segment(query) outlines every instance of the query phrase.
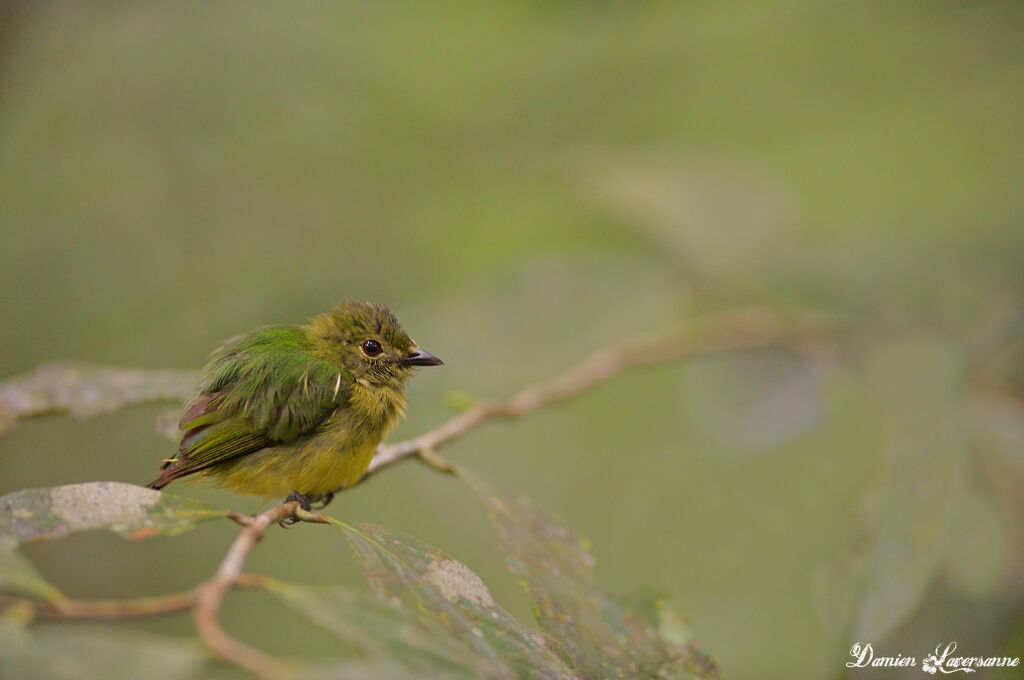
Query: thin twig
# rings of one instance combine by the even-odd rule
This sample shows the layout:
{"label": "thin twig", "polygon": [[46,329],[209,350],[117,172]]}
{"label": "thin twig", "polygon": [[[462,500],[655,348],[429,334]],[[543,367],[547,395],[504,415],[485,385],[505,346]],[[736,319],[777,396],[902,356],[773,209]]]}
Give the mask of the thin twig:
{"label": "thin twig", "polygon": [[50,620],[72,619],[77,620],[91,620],[118,619],[165,615],[190,610],[195,602],[195,591],[188,591],[169,595],[120,600],[81,600],[68,598],[51,601],[36,600],[12,596],[0,595],[0,611],[16,607],[25,610],[33,619]]}
{"label": "thin twig", "polygon": [[[194,607],[196,602],[196,591],[192,590],[167,595],[115,600],[86,600],[67,598],[50,601],[12,595],[0,594],[0,614],[7,611],[18,610],[31,620],[112,620],[165,615],[188,611]],[[268,576],[241,572],[234,587],[255,588],[267,588]]]}
{"label": "thin twig", "polygon": [[214,576],[196,588],[193,618],[200,637],[214,654],[267,680],[282,680],[293,677],[292,672],[280,661],[231,637],[220,625],[219,614],[224,596],[239,580],[247,557],[271,525],[296,516],[296,512],[300,509],[298,501],[290,501],[252,517],[250,522],[244,526],[226,554]]}
{"label": "thin twig", "polygon": [[634,366],[676,360],[700,354],[750,348],[784,343],[796,352],[817,357],[833,357],[837,351],[829,329],[820,318],[806,313],[772,311],[766,308],[749,308],[719,315],[679,330],[625,340],[598,349],[577,365],[551,380],[524,388],[503,403],[482,403],[467,410],[432,430],[411,440],[379,446],[364,479],[395,463],[417,456],[433,456],[432,466],[437,467],[439,458],[434,452],[440,446],[463,435],[488,420],[519,418],[550,404],[566,400],[610,379],[625,369]]}

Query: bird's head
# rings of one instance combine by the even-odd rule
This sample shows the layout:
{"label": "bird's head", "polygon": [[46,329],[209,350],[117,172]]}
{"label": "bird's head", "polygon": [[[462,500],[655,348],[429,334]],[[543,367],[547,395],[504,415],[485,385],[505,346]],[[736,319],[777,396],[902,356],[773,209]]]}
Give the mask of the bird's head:
{"label": "bird's head", "polygon": [[394,313],[382,304],[352,300],[346,300],[330,311],[314,319],[311,326],[320,352],[325,358],[343,364],[355,380],[364,380],[376,386],[400,386],[410,377],[414,367],[439,365],[443,363],[438,357],[418,348],[405,331]]}

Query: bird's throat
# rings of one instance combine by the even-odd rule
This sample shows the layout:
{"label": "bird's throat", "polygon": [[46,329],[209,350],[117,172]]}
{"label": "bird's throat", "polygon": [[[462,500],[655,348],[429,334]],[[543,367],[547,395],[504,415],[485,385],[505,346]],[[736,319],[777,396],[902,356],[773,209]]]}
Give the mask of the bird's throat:
{"label": "bird's throat", "polygon": [[365,424],[367,429],[379,431],[382,439],[404,413],[406,404],[403,386],[389,385],[376,385],[363,378],[354,381],[349,397],[348,405],[353,421],[361,426]]}

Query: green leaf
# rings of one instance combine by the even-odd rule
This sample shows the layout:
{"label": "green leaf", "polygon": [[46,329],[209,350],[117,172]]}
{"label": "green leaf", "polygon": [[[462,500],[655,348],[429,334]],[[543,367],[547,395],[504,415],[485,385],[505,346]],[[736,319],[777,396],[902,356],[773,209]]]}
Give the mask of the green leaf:
{"label": "green leaf", "polygon": [[869,558],[867,579],[852,639],[882,641],[917,608],[945,556],[952,510],[966,480],[967,434],[964,407],[960,400],[960,356],[955,346],[938,338],[925,336],[888,342],[872,351],[864,366],[873,388],[887,435],[883,476],[869,501],[868,527],[875,539]]}
{"label": "green leaf", "polygon": [[198,521],[224,517],[226,513],[193,500],[130,484],[115,482],[92,482],[55,487],[21,490],[0,497],[0,536],[13,536],[20,542],[61,538],[77,531],[106,529],[133,540],[160,534],[176,534],[192,529]]}
{"label": "green leaf", "polygon": [[297,612],[319,625],[358,652],[360,659],[340,661],[322,669],[323,673],[347,678],[364,674],[373,678],[371,671],[377,673],[376,677],[459,679],[485,677],[493,674],[485,661],[441,626],[394,604],[383,602],[372,596],[339,587],[304,587],[267,579],[264,586]]}
{"label": "green leaf", "polygon": [[958,524],[953,519],[967,484],[967,425],[961,390],[961,358],[955,344],[933,336],[915,336],[886,342],[874,347],[865,360],[864,372],[886,434],[880,476],[864,498],[864,546],[855,554],[848,552],[816,570],[812,586],[822,621],[837,623],[834,632],[842,639],[882,641],[916,611],[948,555]]}
{"label": "green leaf", "polygon": [[983,603],[998,597],[1000,587],[1007,571],[1010,553],[1009,539],[998,506],[993,498],[980,492],[970,492],[958,499],[952,511],[947,553],[944,565],[944,573],[948,582],[962,596]]}
{"label": "green leaf", "polygon": [[478,477],[460,469],[460,475],[469,482],[482,500],[498,533],[501,546],[507,556],[510,570],[526,591],[541,628],[560,643],[583,678],[673,678],[685,671],[702,678],[717,678],[717,670],[713,662],[696,647],[680,617],[672,612],[663,598],[649,597],[627,603],[607,596],[596,585],[592,572],[594,561],[578,538],[543,509],[528,499],[501,491]]}
{"label": "green leaf", "polygon": [[633,618],[633,626],[637,627],[645,625],[656,631],[666,643],[665,653],[670,656],[675,655],[675,659],[667,662],[666,667],[678,666],[701,678],[717,678],[717,668],[712,660],[697,647],[690,625],[666,594],[652,590],[644,590],[625,597],[615,598],[627,618]]}
{"label": "green leaf", "polygon": [[59,599],[62,595],[58,589],[48,583],[24,557],[17,553],[18,540],[10,536],[0,536],[0,590],[13,590],[40,597],[47,600]]}
{"label": "green leaf", "polygon": [[544,636],[522,625],[497,604],[479,577],[466,566],[436,548],[403,533],[375,525],[338,523],[351,543],[371,587],[381,599],[403,605],[428,627],[440,627],[467,647],[488,669],[487,677],[506,678],[545,678],[566,679],[576,677],[553,650],[551,641]]}
{"label": "green leaf", "polygon": [[22,680],[80,680],[84,678],[102,678],[106,680],[196,680],[212,678],[206,656],[197,644],[160,636],[142,634],[92,625],[87,627],[74,625],[28,630],[9,618],[0,617],[0,677]]}
{"label": "green leaf", "polygon": [[194,388],[196,376],[195,371],[131,370],[69,362],[45,364],[30,373],[12,378],[0,383],[0,435],[18,419],[48,414],[67,413],[76,418],[84,418],[112,412],[125,407],[158,402],[181,401],[188,397]]}
{"label": "green leaf", "polygon": [[198,521],[223,517],[225,513],[192,500],[129,484],[114,482],[95,482],[55,487],[21,490],[0,497],[0,589],[17,590],[52,600],[61,597],[60,592],[44,580],[28,562],[15,551],[24,542],[57,539],[78,531],[106,529],[133,540],[160,534],[177,534],[193,528]]}
{"label": "green leaf", "polygon": [[[355,659],[332,662],[316,662],[303,665],[301,679],[308,680],[421,680],[425,678],[443,680],[451,680],[465,676],[449,676],[432,670],[424,674],[410,669],[395,660],[376,658],[364,660]],[[487,676],[471,676],[479,679]]]}

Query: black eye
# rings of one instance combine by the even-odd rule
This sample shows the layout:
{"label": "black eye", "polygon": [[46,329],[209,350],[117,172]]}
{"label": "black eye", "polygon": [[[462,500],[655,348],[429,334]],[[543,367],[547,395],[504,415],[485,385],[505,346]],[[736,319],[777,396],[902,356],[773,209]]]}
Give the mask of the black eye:
{"label": "black eye", "polygon": [[369,339],[362,343],[361,347],[365,355],[369,357],[374,357],[378,355],[382,352],[382,346],[377,340]]}

